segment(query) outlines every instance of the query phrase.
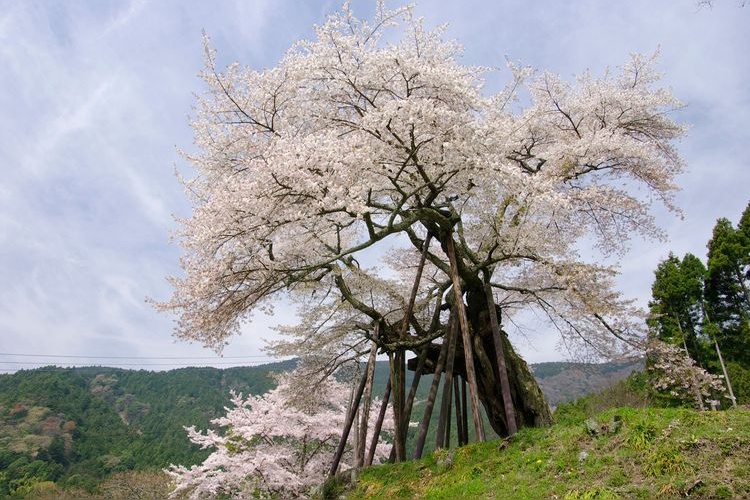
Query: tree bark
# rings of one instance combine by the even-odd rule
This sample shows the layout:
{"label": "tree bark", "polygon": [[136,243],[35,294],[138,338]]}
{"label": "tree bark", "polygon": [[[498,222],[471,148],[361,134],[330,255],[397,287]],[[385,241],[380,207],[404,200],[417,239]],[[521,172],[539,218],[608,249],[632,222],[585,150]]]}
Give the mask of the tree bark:
{"label": "tree bark", "polygon": [[[492,330],[484,288],[481,284],[476,288],[467,287],[467,315],[469,322],[473,347],[473,358],[477,367],[476,376],[479,399],[484,407],[491,427],[499,436],[504,437],[509,435],[505,408],[502,396],[498,390],[500,383],[498,379],[497,359]],[[525,427],[543,427],[552,424],[551,411],[539,386],[527,364],[515,351],[504,331],[500,327],[500,339],[504,351],[510,391],[518,428]],[[463,342],[459,339],[455,355],[453,372],[465,378],[465,370]],[[428,348],[428,361],[425,365],[425,373],[433,373],[441,346],[433,344]],[[414,371],[417,365],[410,360],[409,369]]]}

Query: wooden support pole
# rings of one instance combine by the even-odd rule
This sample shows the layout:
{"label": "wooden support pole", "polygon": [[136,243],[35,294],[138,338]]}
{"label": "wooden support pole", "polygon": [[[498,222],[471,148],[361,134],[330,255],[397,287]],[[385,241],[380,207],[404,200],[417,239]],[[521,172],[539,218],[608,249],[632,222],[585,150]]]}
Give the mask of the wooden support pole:
{"label": "wooden support pole", "polygon": [[448,388],[447,394],[447,398],[442,401],[446,408],[445,430],[444,445],[445,448],[450,448],[451,429],[452,411],[452,405],[453,383],[448,384],[446,379],[446,385],[444,386]]}
{"label": "wooden support pole", "polygon": [[392,454],[392,461],[400,462],[405,460],[405,449],[404,436],[405,436],[403,416],[404,410],[404,376],[403,365],[404,363],[403,350],[399,349],[394,353],[389,353],[390,377],[392,389],[393,403],[394,433],[394,444]]}
{"label": "wooden support pole", "polygon": [[462,408],[460,391],[459,382],[459,377],[454,377],[453,385],[454,387],[454,393],[455,407],[456,417],[457,439],[457,445],[462,447],[465,443],[463,441],[463,431]]}
{"label": "wooden support pole", "polygon": [[468,417],[467,394],[467,385],[465,379],[461,377],[461,386],[462,416],[463,438],[463,443],[464,445],[468,444],[469,440],[468,433]]}
{"label": "wooden support pole", "polygon": [[485,293],[493,336],[493,341],[496,354],[498,375],[506,420],[506,424],[509,436],[514,435],[517,431],[517,426],[514,406],[511,393],[500,329],[494,298],[489,280],[490,276],[488,272],[485,284]]}
{"label": "wooden support pole", "polygon": [[473,350],[468,321],[464,305],[456,254],[452,235],[448,235],[446,245],[448,255],[450,263],[450,269],[455,301],[457,309],[463,342],[467,380],[469,388],[473,422],[476,432],[477,440],[481,442],[485,442],[485,435],[481,418],[478,390],[473,358]]}
{"label": "wooden support pole", "polygon": [[414,459],[420,459],[422,455],[427,433],[431,419],[435,401],[440,381],[447,356],[448,346],[448,339],[444,339],[436,364],[432,382],[425,407],[423,417],[419,427],[417,440],[415,446]]}
{"label": "wooden support pole", "polygon": [[[408,430],[408,419],[412,407],[406,403],[405,388],[405,349],[399,349],[391,359],[391,377],[393,381],[395,430],[394,437],[395,461],[400,462],[406,460],[406,442]],[[428,232],[424,242],[412,290],[404,313],[399,338],[403,341],[407,339],[409,326],[425,263],[432,235]]]}
{"label": "wooden support pole", "polygon": [[367,379],[366,372],[362,377],[360,383],[354,396],[352,399],[352,403],[349,409],[342,434],[342,436],[338,446],[328,475],[331,477],[335,476],[342,458],[350,432],[363,394]]}
{"label": "wooden support pole", "polygon": [[360,416],[360,423],[356,462],[356,467],[360,468],[364,465],[365,459],[365,451],[367,440],[367,433],[372,396],[372,390],[377,352],[377,341],[379,334],[379,322],[376,322],[374,327],[373,336],[373,342],[369,356],[365,373],[366,381],[362,410]]}
{"label": "wooden support pole", "polygon": [[[422,371],[426,362],[428,351],[428,345],[425,345],[418,356],[418,360],[415,372],[407,399],[406,399],[404,411],[404,421],[406,422],[406,426],[407,433],[413,406],[413,405],[421,378]],[[407,438],[405,434],[404,441],[406,444]]]}
{"label": "wooden support pole", "polygon": [[[736,397],[735,397],[731,383],[716,336],[715,332],[710,328],[708,328],[710,337],[712,337],[715,345],[715,350],[716,350],[726,383],[729,395],[729,399],[731,400],[733,408],[737,407]],[[710,318],[705,308],[704,304],[702,304],[702,310],[706,321],[710,327],[711,323]]]}
{"label": "wooden support pole", "polygon": [[445,444],[446,427],[449,427],[450,415],[450,406],[456,346],[458,325],[454,313],[457,307],[453,307],[451,315],[452,319],[449,323],[449,335],[447,339],[448,347],[442,397],[442,401],[436,433],[436,448],[443,448]]}
{"label": "wooden support pole", "polygon": [[379,415],[374,427],[370,447],[368,451],[365,463],[366,467],[372,465],[377,444],[378,444],[382,428],[382,425],[386,414],[391,391],[390,378],[387,383],[381,404]]}

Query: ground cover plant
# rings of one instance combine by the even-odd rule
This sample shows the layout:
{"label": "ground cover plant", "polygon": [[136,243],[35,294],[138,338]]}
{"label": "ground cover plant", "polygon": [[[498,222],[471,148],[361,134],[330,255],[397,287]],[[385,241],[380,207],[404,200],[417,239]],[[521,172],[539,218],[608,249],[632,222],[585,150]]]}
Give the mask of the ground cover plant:
{"label": "ground cover plant", "polygon": [[599,431],[592,433],[583,411],[548,429],[524,428],[508,442],[503,440],[474,444],[459,449],[439,450],[421,461],[374,467],[363,471],[354,490],[346,495],[347,499],[381,498],[417,498],[440,499],[467,498],[486,499],[552,498],[565,499],[616,498],[745,498],[750,496],[750,410],[743,409],[703,413],[683,408],[614,408],[597,414],[591,422]]}

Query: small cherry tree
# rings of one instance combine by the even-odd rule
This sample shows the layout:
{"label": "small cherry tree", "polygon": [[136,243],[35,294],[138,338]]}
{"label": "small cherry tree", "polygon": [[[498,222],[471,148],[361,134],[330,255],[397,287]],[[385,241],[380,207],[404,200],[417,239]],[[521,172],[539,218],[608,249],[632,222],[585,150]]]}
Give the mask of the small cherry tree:
{"label": "small cherry tree", "polygon": [[445,364],[467,380],[477,436],[483,436],[477,407],[481,399],[493,429],[501,435],[511,434],[516,426],[549,424],[549,409],[526,363],[516,354],[501,326],[515,315],[528,310],[549,319],[569,347],[587,349],[604,358],[643,349],[643,316],[613,288],[618,267],[582,257],[580,246],[596,247],[614,263],[633,234],[661,237],[649,210],[654,199],[673,209],[674,178],[683,167],[672,143],[683,131],[667,115],[679,104],[667,89],[659,88],[653,58],[634,57],[619,70],[596,78],[586,72],[573,85],[552,74],[511,66],[508,87],[494,95],[484,95],[483,75],[489,70],[460,64],[461,46],[442,38],[443,28],[430,32],[408,7],[389,11],[380,3],[373,21],[357,19],[347,5],[315,30],[316,39],[295,44],[275,68],[258,71],[233,64],[220,73],[209,43],[206,47],[206,94],[200,97],[193,126],[198,153],[187,156],[200,175],[186,184],[195,204],[192,218],[182,221],[183,277],[173,278],[174,296],[158,307],[180,313],[176,335],[220,349],[252,314],[286,295],[300,304],[300,322],[283,329],[290,337],[272,347],[277,354],[322,353],[332,365],[367,352],[372,341],[391,356],[398,460],[404,459],[404,354],[409,350],[429,359],[421,365],[426,374],[435,369],[443,345],[456,344]]}
{"label": "small cherry tree", "polygon": [[[203,463],[189,467],[172,465],[166,472],[173,477],[176,484],[171,496],[188,494],[192,499],[229,495],[233,498],[276,496],[287,498],[303,497],[325,480],[336,448],[339,442],[348,407],[350,390],[346,385],[331,378],[315,383],[308,383],[292,374],[279,375],[278,387],[263,395],[244,398],[239,394],[232,394],[232,405],[224,416],[211,421],[223,432],[210,429],[203,433],[193,427],[187,428],[189,440],[203,448],[215,449]],[[381,440],[373,451],[376,462],[388,457],[391,447]],[[342,462],[343,469],[354,466],[354,446],[349,446]],[[385,421],[386,430],[392,428],[392,422]]]}
{"label": "small cherry tree", "polygon": [[699,366],[686,350],[659,340],[654,339],[648,344],[647,355],[647,369],[651,376],[651,383],[654,389],[668,395],[675,400],[683,403],[691,402],[696,409],[706,410],[705,398],[716,396],[720,397],[724,395],[725,389],[723,377],[712,374]]}

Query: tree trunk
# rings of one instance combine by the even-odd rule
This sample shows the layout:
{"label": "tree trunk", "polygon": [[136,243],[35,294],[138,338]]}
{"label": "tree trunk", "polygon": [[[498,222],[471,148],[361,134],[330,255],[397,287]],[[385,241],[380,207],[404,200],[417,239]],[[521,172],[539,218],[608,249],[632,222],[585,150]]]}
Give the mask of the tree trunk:
{"label": "tree trunk", "polygon": [[[479,398],[485,410],[490,424],[495,432],[503,438],[509,435],[504,403],[497,374],[498,368],[491,323],[484,289],[481,283],[477,289],[467,288],[467,306],[466,311],[470,327],[477,384]],[[527,364],[514,350],[505,332],[500,327],[500,335],[502,343],[512,399],[518,428],[525,427],[541,427],[550,425],[552,421],[551,411],[540,388]],[[466,377],[463,342],[460,336],[457,340],[453,371],[455,375]],[[425,373],[433,373],[441,346],[432,344],[428,351],[428,361],[425,365]],[[416,359],[409,361],[409,370],[416,370]]]}
{"label": "tree trunk", "polygon": [[[475,289],[467,289],[467,313],[472,329],[472,338],[477,368],[477,375],[480,399],[484,407],[494,431],[500,436],[504,437],[510,435],[500,382],[497,378],[499,371],[498,363],[499,355],[495,350],[493,332],[486,293],[483,287]],[[516,422],[518,427],[530,426],[535,427],[549,426],[552,422],[552,415],[543,393],[527,364],[514,350],[505,332],[500,327],[500,336]],[[494,303],[491,305],[501,317]]]}

